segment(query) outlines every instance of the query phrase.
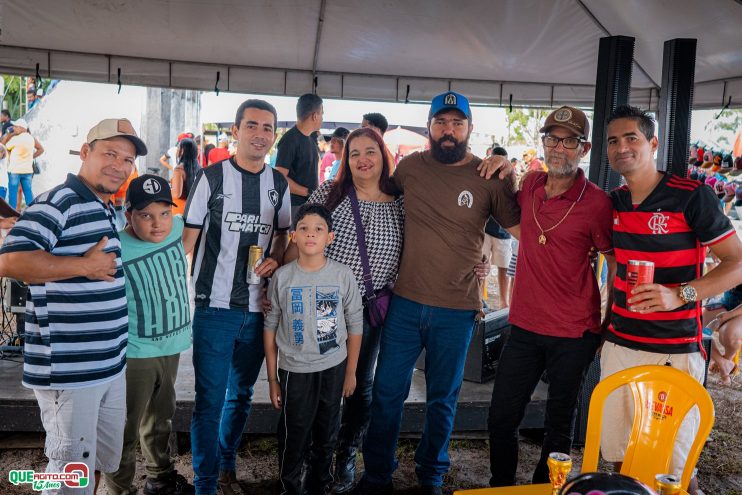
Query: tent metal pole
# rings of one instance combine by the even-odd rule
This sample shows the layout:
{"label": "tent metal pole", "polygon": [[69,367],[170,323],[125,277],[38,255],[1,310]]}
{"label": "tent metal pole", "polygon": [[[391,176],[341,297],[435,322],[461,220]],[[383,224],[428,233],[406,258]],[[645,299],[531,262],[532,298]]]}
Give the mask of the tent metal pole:
{"label": "tent metal pole", "polygon": [[690,124],[692,108],[697,39],[673,39],[665,42],[664,47],[662,77],[662,90],[660,94],[660,99],[658,117],[658,131],[659,145],[657,157],[657,168],[683,177],[687,176],[690,138]]}
{"label": "tent metal pole", "polygon": [[315,43],[313,58],[312,71],[312,75],[313,85],[312,92],[316,94],[317,90],[317,67],[319,50],[321,39],[323,27],[326,4],[326,0],[321,0],[319,15],[318,19]]}
{"label": "tent metal pole", "polygon": [[607,157],[607,128],[606,121],[611,112],[619,106],[628,103],[631,85],[633,52],[635,41],[634,37],[618,36],[600,38],[599,47],[593,120],[592,143],[589,173],[589,179],[605,191],[609,191],[619,186],[621,181],[621,176],[610,168]]}

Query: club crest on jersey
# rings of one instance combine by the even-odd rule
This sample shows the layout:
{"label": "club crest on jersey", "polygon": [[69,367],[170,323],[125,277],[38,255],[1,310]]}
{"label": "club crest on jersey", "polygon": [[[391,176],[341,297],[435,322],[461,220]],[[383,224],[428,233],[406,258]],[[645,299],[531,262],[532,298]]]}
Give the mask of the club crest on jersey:
{"label": "club crest on jersey", "polygon": [[275,207],[277,206],[279,197],[278,192],[274,189],[272,189],[268,191],[268,198],[271,204]]}
{"label": "club crest on jersey", "polygon": [[471,192],[464,190],[459,194],[458,199],[458,206],[464,206],[468,208],[471,208],[473,204],[473,196]]}
{"label": "club crest on jersey", "polygon": [[229,224],[228,230],[232,232],[257,233],[266,235],[270,233],[272,225],[260,223],[260,215],[249,214],[245,214],[237,212],[228,212],[225,217],[225,223]]}
{"label": "club crest on jersey", "polygon": [[650,218],[648,222],[648,226],[652,233],[656,235],[661,234],[665,234],[669,233],[668,226],[668,221],[669,217],[661,213],[654,213]]}

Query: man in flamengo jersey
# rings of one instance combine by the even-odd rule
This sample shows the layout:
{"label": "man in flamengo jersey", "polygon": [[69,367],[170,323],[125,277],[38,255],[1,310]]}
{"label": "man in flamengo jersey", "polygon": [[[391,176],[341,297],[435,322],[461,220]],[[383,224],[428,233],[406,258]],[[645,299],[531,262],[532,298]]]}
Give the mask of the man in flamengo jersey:
{"label": "man in flamengo jersey", "polygon": [[255,272],[262,277],[269,277],[281,265],[288,238],[287,232],[291,222],[289,184],[281,173],[264,165],[264,158],[276,139],[276,109],[264,100],[245,100],[237,110],[231,136],[239,142],[235,155],[200,171],[187,201],[183,242],[186,253],[194,250],[195,312],[193,322],[193,361],[195,376],[195,402],[191,429],[194,481],[197,494],[215,495],[218,481],[222,494],[241,493],[235,474],[236,452],[248,417],[254,385],[264,358],[263,342],[262,285],[248,285],[246,275],[249,247],[255,245],[262,247],[266,257]]}
{"label": "man in flamengo jersey", "polygon": [[[654,121],[642,110],[628,106],[620,106],[608,118],[608,159],[612,168],[623,175],[627,184],[611,192],[614,208],[613,240],[617,264],[612,319],[601,354],[601,376],[605,377],[629,367],[644,365],[667,365],[685,371],[701,382],[704,375],[704,359],[702,352],[701,301],[729,289],[742,282],[742,244],[712,189],[697,181],[658,171],[653,156],[659,142],[654,135]],[[624,387],[609,397],[604,412],[601,446],[603,456],[608,462],[620,463],[623,459],[633,418],[628,390]],[[681,474],[699,423],[697,410],[692,410],[683,422],[674,447],[671,471]],[[626,270],[629,259],[654,262],[654,283],[640,285],[627,295]],[[704,277],[702,270],[708,247],[722,262]],[[692,495],[698,487],[694,478],[688,490]],[[636,311],[627,311],[627,303]]]}

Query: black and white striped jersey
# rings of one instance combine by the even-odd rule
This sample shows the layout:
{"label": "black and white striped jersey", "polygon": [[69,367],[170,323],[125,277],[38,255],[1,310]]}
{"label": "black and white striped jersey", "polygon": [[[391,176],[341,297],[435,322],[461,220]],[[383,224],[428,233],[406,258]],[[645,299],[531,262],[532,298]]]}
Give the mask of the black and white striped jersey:
{"label": "black and white striped jersey", "polygon": [[230,308],[261,312],[260,297],[261,285],[247,285],[246,280],[246,271],[249,247],[255,245],[262,247],[265,255],[269,254],[273,233],[288,230],[291,224],[291,204],[288,183],[281,173],[267,166],[259,173],[252,173],[242,169],[230,158],[200,171],[189,195],[185,212],[185,226],[201,230],[194,252],[192,274],[195,285],[195,304],[201,307]]}

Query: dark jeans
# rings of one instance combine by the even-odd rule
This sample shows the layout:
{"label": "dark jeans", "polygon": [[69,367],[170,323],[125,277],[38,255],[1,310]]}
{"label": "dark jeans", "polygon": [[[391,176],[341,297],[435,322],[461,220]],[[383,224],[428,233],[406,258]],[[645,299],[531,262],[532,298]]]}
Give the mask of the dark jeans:
{"label": "dark jeans", "polygon": [[455,416],[458,396],[463,378],[464,364],[474,325],[477,311],[442,308],[424,305],[394,294],[383,330],[372,394],[371,415],[366,441],[362,447],[365,470],[364,479],[366,483],[381,485],[390,484],[398,463],[395,457],[405,399],[409,393],[415,363],[422,350],[426,350],[425,362],[426,396],[425,422],[421,440],[415,454],[416,472],[420,486],[441,486],[450,465],[448,447]]}
{"label": "dark jeans", "polygon": [[577,401],[585,371],[594,358],[601,339],[600,335],[586,332],[579,339],[544,336],[523,329],[513,325],[499,361],[498,368],[493,390],[489,415],[491,486],[514,486],[518,457],[518,428],[523,418],[526,407],[541,376],[546,370],[548,379],[548,394],[545,417],[543,446],[540,458],[533,475],[533,483],[549,483],[547,461],[550,452],[570,452],[573,436],[573,428]]}
{"label": "dark jeans", "polygon": [[289,372],[279,368],[279,374],[283,404],[278,425],[279,476],[282,494],[297,495],[302,493],[301,471],[306,457],[309,461],[306,489],[308,494],[323,493],[329,488],[333,481],[331,470],[332,458],[338,432],[340,408],[346,363],[344,360],[341,364],[323,371],[308,373]]}
{"label": "dark jeans", "polygon": [[337,450],[338,457],[355,457],[355,452],[362,443],[370,418],[370,409],[375,366],[379,351],[382,327],[373,327],[369,324],[368,319],[364,316],[364,329],[356,373],[356,389],[352,396],[344,400]]}
{"label": "dark jeans", "polygon": [[216,494],[219,471],[231,471],[235,469],[236,452],[239,446],[252,403],[253,388],[264,360],[263,339],[263,314],[235,309],[203,308],[197,306],[193,321],[193,360],[195,383],[195,400],[191,425],[192,458],[196,495],[212,495]]}

